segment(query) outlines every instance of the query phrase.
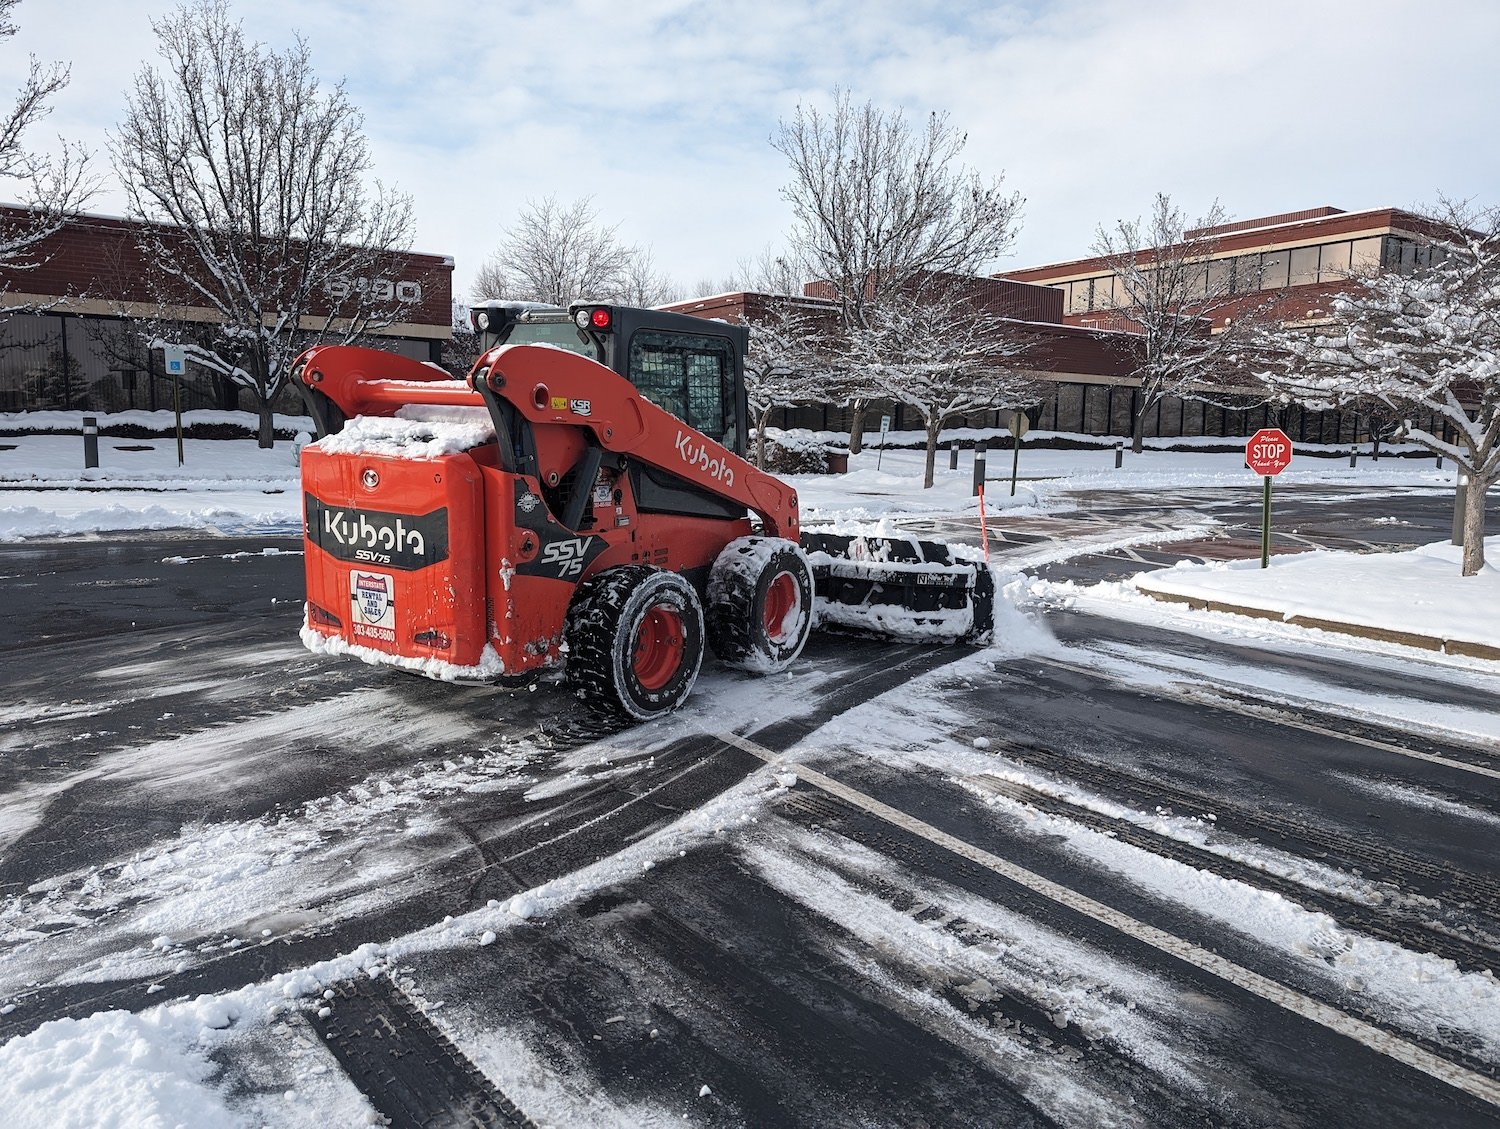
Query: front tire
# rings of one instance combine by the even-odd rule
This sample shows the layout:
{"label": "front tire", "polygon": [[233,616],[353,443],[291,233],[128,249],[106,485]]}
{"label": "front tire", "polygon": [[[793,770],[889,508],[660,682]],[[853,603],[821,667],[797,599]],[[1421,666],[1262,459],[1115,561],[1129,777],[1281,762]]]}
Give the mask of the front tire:
{"label": "front tire", "polygon": [[789,666],[802,651],[812,627],[814,587],[810,563],[799,545],[787,539],[751,536],[734,540],[719,554],[709,575],[707,620],[709,643],[720,660],[731,666],[761,674],[777,673]]}
{"label": "front tire", "polygon": [[702,606],[692,585],[677,573],[634,564],[606,570],[582,584],[569,610],[565,631],[568,648],[566,679],[578,697],[595,710],[630,720],[648,720],[678,708],[690,693],[701,665],[705,633]]}

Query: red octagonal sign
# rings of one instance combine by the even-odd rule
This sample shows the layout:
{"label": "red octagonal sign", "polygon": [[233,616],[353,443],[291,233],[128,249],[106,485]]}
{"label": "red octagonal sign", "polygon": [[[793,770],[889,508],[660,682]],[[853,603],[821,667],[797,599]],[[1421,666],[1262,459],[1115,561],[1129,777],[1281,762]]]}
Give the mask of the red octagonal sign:
{"label": "red octagonal sign", "polygon": [[1286,435],[1278,428],[1263,428],[1255,433],[1247,442],[1245,459],[1251,470],[1262,476],[1274,476],[1287,468],[1292,458],[1292,444]]}

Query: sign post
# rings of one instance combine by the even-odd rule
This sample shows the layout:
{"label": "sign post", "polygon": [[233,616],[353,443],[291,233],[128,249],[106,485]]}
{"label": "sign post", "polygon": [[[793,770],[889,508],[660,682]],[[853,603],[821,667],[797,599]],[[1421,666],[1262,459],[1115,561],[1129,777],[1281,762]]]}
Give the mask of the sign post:
{"label": "sign post", "polygon": [[186,347],[179,345],[163,344],[166,372],[173,378],[174,394],[174,413],[176,425],[177,454],[179,466],[184,464],[184,451],[181,410],[180,387],[181,378],[186,372]]}
{"label": "sign post", "polygon": [[1267,568],[1269,564],[1270,546],[1270,522],[1272,487],[1272,479],[1288,467],[1292,458],[1292,444],[1288,437],[1278,428],[1263,428],[1255,433],[1246,444],[1245,463],[1253,472],[1262,476],[1263,488],[1262,553],[1261,568]]}
{"label": "sign post", "polygon": [[1013,438],[1013,458],[1012,477],[1010,487],[1010,495],[1014,498],[1016,490],[1019,454],[1022,441],[1029,430],[1029,420],[1024,412],[1012,412],[1008,421],[1008,428]]}
{"label": "sign post", "polygon": [[891,416],[882,414],[880,426],[880,443],[877,458],[877,470],[879,470],[881,462],[883,458],[883,452],[891,422]]}

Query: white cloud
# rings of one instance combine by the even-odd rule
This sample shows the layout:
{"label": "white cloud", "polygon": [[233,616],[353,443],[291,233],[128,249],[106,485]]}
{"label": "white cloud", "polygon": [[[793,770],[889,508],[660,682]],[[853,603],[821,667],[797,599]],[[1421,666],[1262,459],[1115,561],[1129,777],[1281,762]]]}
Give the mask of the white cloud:
{"label": "white cloud", "polygon": [[[916,117],[943,108],[970,135],[969,161],[1028,198],[1012,267],[1083,255],[1098,223],[1143,212],[1155,190],[1167,191],[1195,213],[1218,197],[1240,219],[1324,204],[1350,208],[1417,204],[1444,193],[1492,195],[1500,163],[1474,111],[1498,101],[1500,77],[1489,56],[1500,34],[1500,7],[1482,0],[1421,5],[1399,0],[1266,0],[1257,4],[1070,0],[1042,3],[837,2],[644,0],[629,6],[598,0],[550,5],[462,4],[447,0],[264,0],[238,7],[252,35],[280,46],[301,31],[326,82],[343,78],[365,118],[381,177],[415,194],[421,249],[455,256],[460,289],[495,247],[508,219],[528,197],[590,195],[626,238],[652,246],[659,265],[684,283],[723,274],[784,232],[789,214],[777,194],[785,167],[767,139],[800,100],[822,100],[836,84]],[[28,52],[73,63],[73,81],[43,128],[102,148],[134,73],[155,51],[148,20],[169,5],[146,0],[24,1],[15,12],[22,33],[0,47],[0,90],[18,84]],[[122,198],[112,191],[96,209],[119,212]]]}

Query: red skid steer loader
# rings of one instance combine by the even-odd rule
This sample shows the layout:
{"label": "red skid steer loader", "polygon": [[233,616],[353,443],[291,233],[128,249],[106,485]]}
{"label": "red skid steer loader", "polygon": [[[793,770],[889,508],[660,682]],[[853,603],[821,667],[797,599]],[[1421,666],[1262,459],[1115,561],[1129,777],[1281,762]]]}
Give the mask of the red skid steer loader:
{"label": "red skid steer loader", "polygon": [[397,354],[350,346],[318,346],[298,358],[293,378],[315,420],[320,438],[303,451],[307,594],[303,641],[313,652],[349,655],[447,680],[515,681],[561,666],[568,684],[591,706],[628,719],[645,720],[680,706],[695,683],[706,643],[722,662],[764,674],[782,670],[798,656],[816,619],[844,628],[903,638],[985,642],[993,626],[993,580],[982,563],[954,560],[943,545],[912,540],[801,533],[796,490],[745,461],[744,328],[660,311],[594,304],[557,307],[491,302],[471,313],[486,349],[465,380]]}

